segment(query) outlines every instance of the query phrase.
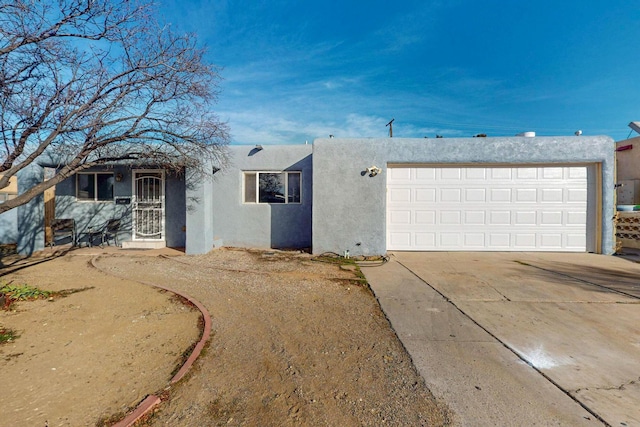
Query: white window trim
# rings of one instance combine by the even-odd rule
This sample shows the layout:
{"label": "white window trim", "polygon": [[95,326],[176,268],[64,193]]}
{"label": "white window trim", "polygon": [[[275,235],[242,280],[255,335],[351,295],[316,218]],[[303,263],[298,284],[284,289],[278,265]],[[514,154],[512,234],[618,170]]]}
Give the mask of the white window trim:
{"label": "white window trim", "polygon": [[[110,175],[115,178],[115,174],[112,172],[104,172],[96,171],[94,172],[80,172],[76,173],[75,185],[75,189],[76,201],[81,203],[85,202],[90,203],[113,203],[115,195],[113,193],[111,199],[107,200],[98,200],[98,184],[97,175]],[[94,199],[82,198],[78,197],[79,189],[78,180],[80,175],[94,175]]]}
{"label": "white window trim", "polygon": [[[303,173],[299,170],[244,170],[241,177],[242,181],[241,196],[242,204],[249,205],[268,205],[272,204],[277,205],[298,205],[302,204],[303,196]],[[284,203],[268,203],[259,201],[260,194],[259,193],[259,175],[264,173],[285,174],[285,179],[284,190],[285,194]],[[289,173],[295,173],[300,175],[300,194],[298,202],[289,202],[288,192],[289,190]],[[254,202],[248,202],[245,200],[246,184],[246,174],[255,174],[255,192],[256,198]]]}

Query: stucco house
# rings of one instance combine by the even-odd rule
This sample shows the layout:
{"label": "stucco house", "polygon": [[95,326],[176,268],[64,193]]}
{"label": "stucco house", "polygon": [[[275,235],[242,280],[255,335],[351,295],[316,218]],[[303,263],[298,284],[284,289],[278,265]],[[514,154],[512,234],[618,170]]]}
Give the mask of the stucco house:
{"label": "stucco house", "polygon": [[625,205],[635,205],[640,204],[640,136],[616,142],[616,154],[617,167],[616,169],[618,189],[617,194],[618,204]]}
{"label": "stucco house", "polygon": [[[229,146],[229,165],[210,165],[211,176],[202,180],[189,180],[189,173],[173,175],[151,167],[116,166],[75,175],[56,187],[55,217],[75,218],[80,233],[111,218],[122,219],[119,241],[131,247],[180,246],[189,254],[205,253],[218,245],[267,248],[306,248],[316,254],[331,252],[354,255],[381,255],[390,250],[481,251],[567,251],[611,254],[614,250],[614,218],[615,149],[613,140],[605,136],[528,137],[411,139],[397,138],[321,138],[308,145]],[[18,209],[18,247],[23,254],[44,248],[43,199],[37,199]],[[44,178],[43,165],[35,165],[19,177],[19,191]]]}

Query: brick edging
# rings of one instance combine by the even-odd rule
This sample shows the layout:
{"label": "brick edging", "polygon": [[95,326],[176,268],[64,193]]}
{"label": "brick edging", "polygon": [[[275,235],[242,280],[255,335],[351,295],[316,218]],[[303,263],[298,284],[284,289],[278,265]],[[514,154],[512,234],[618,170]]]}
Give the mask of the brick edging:
{"label": "brick edging", "polygon": [[[181,368],[170,380],[170,384],[174,384],[181,380],[187,373],[199,356],[210,336],[211,332],[211,318],[209,312],[201,303],[185,293],[155,283],[131,279],[127,277],[106,271],[97,266],[96,261],[101,255],[91,258],[91,265],[98,270],[105,274],[123,279],[132,281],[173,293],[185,299],[195,306],[201,312],[204,324],[202,336]],[[122,420],[112,426],[115,427],[130,427],[137,421],[152,410],[156,406],[161,403],[161,399],[157,396],[153,395],[149,395],[131,412]]]}

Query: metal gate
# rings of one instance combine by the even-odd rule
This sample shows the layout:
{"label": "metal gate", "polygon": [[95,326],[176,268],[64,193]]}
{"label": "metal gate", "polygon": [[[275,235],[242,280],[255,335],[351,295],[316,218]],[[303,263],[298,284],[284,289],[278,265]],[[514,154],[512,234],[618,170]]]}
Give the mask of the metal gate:
{"label": "metal gate", "polygon": [[139,171],[134,171],[133,182],[134,187],[133,192],[133,240],[165,240],[165,208],[164,185],[164,171],[137,170]]}

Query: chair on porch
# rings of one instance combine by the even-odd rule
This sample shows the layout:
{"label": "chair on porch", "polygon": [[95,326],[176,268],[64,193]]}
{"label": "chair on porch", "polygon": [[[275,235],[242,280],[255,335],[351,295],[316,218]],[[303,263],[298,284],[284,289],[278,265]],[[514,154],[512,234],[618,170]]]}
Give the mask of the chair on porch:
{"label": "chair on porch", "polygon": [[77,241],[75,220],[72,218],[57,218],[52,220],[51,227],[51,240],[52,241],[48,242],[51,247],[55,246],[57,238],[69,237],[71,242],[72,246],[76,246]]}
{"label": "chair on porch", "polygon": [[109,237],[112,237],[116,246],[119,246],[118,241],[118,233],[120,229],[121,223],[121,219],[111,219],[107,221],[107,222],[102,232],[101,237],[101,247],[104,247],[105,241],[109,246]]}

